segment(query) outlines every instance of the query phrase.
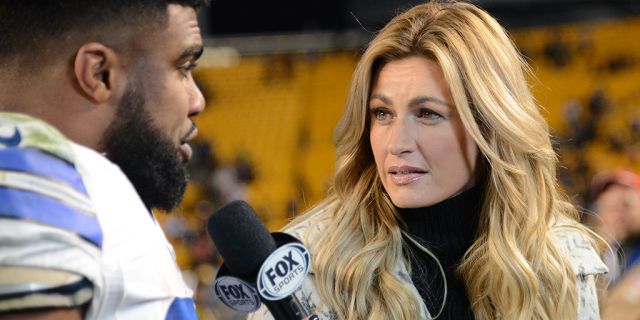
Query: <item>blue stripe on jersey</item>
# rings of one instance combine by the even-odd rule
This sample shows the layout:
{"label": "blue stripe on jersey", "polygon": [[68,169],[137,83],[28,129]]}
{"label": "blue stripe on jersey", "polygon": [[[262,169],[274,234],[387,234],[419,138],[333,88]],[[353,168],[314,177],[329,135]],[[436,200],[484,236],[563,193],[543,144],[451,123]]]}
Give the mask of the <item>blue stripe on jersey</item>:
{"label": "blue stripe on jersey", "polygon": [[35,221],[39,223],[71,231],[76,233],[90,242],[99,247],[102,245],[103,237],[102,231],[99,223],[96,217],[83,213],[59,200],[35,193],[21,190],[0,187],[0,217],[4,217],[29,220]]}
{"label": "blue stripe on jersey", "polygon": [[4,149],[0,149],[0,169],[13,171],[17,171],[29,173],[54,179],[63,181],[82,193],[87,194],[86,190],[81,177],[73,165],[59,158],[36,149],[28,148],[8,148]]}
{"label": "blue stripe on jersey", "polygon": [[198,318],[196,314],[195,307],[193,299],[189,298],[175,298],[172,303],[168,311],[165,320],[197,320]]}

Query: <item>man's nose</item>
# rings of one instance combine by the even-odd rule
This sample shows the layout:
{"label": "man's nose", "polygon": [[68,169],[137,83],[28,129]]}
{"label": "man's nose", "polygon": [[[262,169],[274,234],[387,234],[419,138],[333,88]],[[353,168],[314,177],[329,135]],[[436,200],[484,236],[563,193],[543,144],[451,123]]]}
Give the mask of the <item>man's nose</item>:
{"label": "man's nose", "polygon": [[189,116],[194,116],[204,111],[205,105],[205,100],[201,90],[196,84],[196,83],[192,81],[190,90],[189,95]]}

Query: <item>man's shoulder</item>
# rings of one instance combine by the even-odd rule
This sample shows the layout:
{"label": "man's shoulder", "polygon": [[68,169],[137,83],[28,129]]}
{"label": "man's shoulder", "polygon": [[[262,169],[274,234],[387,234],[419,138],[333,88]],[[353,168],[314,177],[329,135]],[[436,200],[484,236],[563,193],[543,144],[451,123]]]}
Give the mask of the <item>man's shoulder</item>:
{"label": "man's shoulder", "polygon": [[59,200],[72,207],[94,216],[98,213],[95,204],[95,193],[109,188],[110,192],[126,190],[135,194],[128,179],[120,169],[103,155],[94,150],[78,144],[68,139],[54,127],[43,121],[30,116],[17,113],[0,112],[0,158],[3,162],[0,166],[0,185],[11,188],[20,192],[27,191],[44,196],[43,202],[52,202],[51,198]]}
{"label": "man's shoulder", "polygon": [[0,112],[0,150],[4,150],[8,152],[15,153],[24,154],[32,152],[38,152],[43,153],[49,156],[51,160],[61,160],[74,167],[90,166],[99,170],[116,171],[120,171],[119,167],[109,160],[103,155],[94,150],[78,144],[70,140],[54,127],[46,122],[28,115],[18,113]]}
{"label": "man's shoulder", "polygon": [[14,148],[39,150],[45,152],[70,163],[74,163],[75,159],[70,141],[61,133],[57,129],[43,121],[27,115],[16,113],[0,112],[0,149]]}
{"label": "man's shoulder", "polygon": [[[48,226],[52,226],[75,233],[98,247],[102,245],[102,232],[96,217],[96,211],[81,174],[77,166],[77,159],[72,143],[54,128],[42,121],[22,114],[0,112],[0,188],[0,199],[3,203],[0,217],[35,222]],[[48,208],[44,212],[41,208]]]}
{"label": "man's shoulder", "polygon": [[7,291],[0,299],[0,310],[15,310],[29,308],[60,307],[74,307],[86,303],[93,296],[99,295],[102,285],[100,273],[100,258],[103,241],[103,234],[92,200],[76,167],[76,157],[71,142],[54,128],[42,121],[28,116],[12,113],[0,113],[0,238],[3,242],[3,247],[0,251],[0,274],[11,274],[0,278],[0,283]]}
{"label": "man's shoulder", "polygon": [[[7,283],[18,284],[39,277],[47,281],[46,289],[53,285],[66,288],[69,283],[89,284],[93,288],[90,312],[111,312],[117,309],[131,318],[142,318],[154,309],[165,311],[169,303],[173,303],[171,309],[189,305],[192,294],[182,279],[173,257],[173,251],[162,231],[124,173],[102,154],[71,141],[45,122],[25,115],[0,112],[0,239],[12,244],[0,249],[0,269],[7,265],[20,269],[23,278],[0,277],[0,286]],[[0,299],[0,310],[19,309],[30,307],[69,307],[86,303],[91,294],[83,290],[72,291],[63,302],[57,295],[43,296],[39,291],[18,293],[31,297],[28,304],[17,305],[14,299]],[[55,273],[45,278],[51,270],[61,271],[66,278]],[[153,265],[154,273],[143,272]],[[138,297],[144,297],[147,302],[141,305]],[[102,290],[108,282],[110,290]],[[117,300],[108,297],[120,296]]]}

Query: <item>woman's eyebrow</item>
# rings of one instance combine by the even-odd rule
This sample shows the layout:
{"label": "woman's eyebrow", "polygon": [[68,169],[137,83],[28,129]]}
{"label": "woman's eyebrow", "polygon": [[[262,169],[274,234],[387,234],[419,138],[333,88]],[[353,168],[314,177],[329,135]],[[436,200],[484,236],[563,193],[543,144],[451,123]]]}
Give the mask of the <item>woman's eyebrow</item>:
{"label": "woman's eyebrow", "polygon": [[[449,107],[451,107],[451,105],[445,101],[431,96],[419,96],[410,100],[409,105],[410,107],[414,107],[422,104],[426,102],[432,102]],[[372,94],[370,99],[378,99],[382,101],[386,104],[391,105],[393,104],[391,99],[381,94]]]}
{"label": "woman's eyebrow", "polygon": [[410,107],[414,107],[422,104],[426,102],[432,102],[449,107],[451,107],[451,105],[445,101],[434,97],[428,96],[420,96],[410,100],[409,105]]}
{"label": "woman's eyebrow", "polygon": [[392,105],[392,100],[387,97],[381,94],[372,94],[370,98],[370,100],[373,99],[378,99],[384,102],[385,104]]}

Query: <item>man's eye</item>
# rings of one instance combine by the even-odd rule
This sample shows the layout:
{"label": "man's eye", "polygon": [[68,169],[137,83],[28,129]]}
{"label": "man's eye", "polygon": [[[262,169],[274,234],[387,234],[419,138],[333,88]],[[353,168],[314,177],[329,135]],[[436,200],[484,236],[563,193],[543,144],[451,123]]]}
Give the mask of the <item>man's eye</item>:
{"label": "man's eye", "polygon": [[198,65],[194,62],[190,62],[190,63],[185,65],[178,69],[185,75],[187,75]]}

